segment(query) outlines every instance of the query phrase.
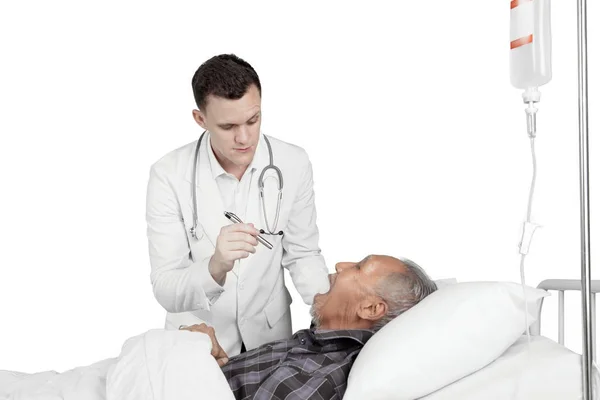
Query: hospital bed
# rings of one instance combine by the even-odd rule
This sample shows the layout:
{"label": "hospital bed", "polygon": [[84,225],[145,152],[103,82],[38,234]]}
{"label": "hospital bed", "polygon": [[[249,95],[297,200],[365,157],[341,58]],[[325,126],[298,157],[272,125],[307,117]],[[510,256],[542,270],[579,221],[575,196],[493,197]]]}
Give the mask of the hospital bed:
{"label": "hospital bed", "polygon": [[[429,302],[419,309],[420,304],[403,314],[414,329],[403,339],[386,326],[371,339],[359,355],[352,370],[344,400],[363,399],[397,399],[419,398],[427,400],[462,399],[548,399],[565,400],[582,398],[581,356],[564,347],[564,291],[580,289],[580,281],[548,280],[540,284],[536,293],[557,292],[559,301],[559,343],[540,335],[541,322],[539,318],[532,324],[530,348],[524,330],[517,332],[516,339],[496,357],[479,368],[472,364],[459,379],[448,377],[446,384],[437,378],[445,373],[442,364],[448,363],[454,368],[467,355],[461,350],[452,354],[452,348],[442,341],[436,344],[431,342],[418,355],[432,366],[426,371],[416,371],[425,379],[408,379],[401,374],[413,374],[419,360],[411,361],[411,354],[405,354],[402,362],[395,361],[396,368],[384,370],[387,356],[393,353],[391,349],[375,354],[366,354],[378,346],[367,347],[372,342],[391,334],[407,343],[428,335],[426,326],[422,332],[416,319],[421,311],[422,320],[445,324],[436,313],[448,314],[445,310],[440,310],[440,303]],[[61,373],[51,371],[29,374],[0,370],[0,400],[58,399],[89,400],[193,399],[229,400],[233,398],[226,382],[215,362],[210,357],[210,343],[203,334],[180,331],[153,330],[127,340],[119,356]],[[459,298],[458,292],[462,285],[480,290],[481,296],[473,297],[473,292],[469,293],[460,309],[470,313],[483,311],[476,307],[489,306],[490,295],[496,283],[487,283],[491,289],[466,282],[441,285],[438,293],[452,295],[453,300]],[[476,318],[482,332],[489,330],[496,317],[482,318],[488,311]],[[460,349],[460,338],[451,338],[456,332],[436,332],[439,338],[448,338]],[[543,296],[538,299],[533,295],[531,300],[540,307],[529,311],[531,315],[542,315]],[[382,382],[362,373],[365,368],[379,376],[387,372],[389,380]],[[518,302],[506,302],[495,306],[498,319],[503,317],[503,306],[518,306]],[[521,284],[497,283],[502,290],[509,284],[512,289],[521,289]],[[600,291],[600,281],[592,281],[593,296]],[[600,381],[598,371],[594,369],[593,384],[596,388]],[[507,313],[517,320],[513,323],[521,324],[521,315]],[[473,354],[480,354],[482,349],[474,343]],[[463,318],[458,312],[446,321]],[[394,348],[401,348],[403,343],[398,343]],[[421,395],[409,397],[419,391]]]}

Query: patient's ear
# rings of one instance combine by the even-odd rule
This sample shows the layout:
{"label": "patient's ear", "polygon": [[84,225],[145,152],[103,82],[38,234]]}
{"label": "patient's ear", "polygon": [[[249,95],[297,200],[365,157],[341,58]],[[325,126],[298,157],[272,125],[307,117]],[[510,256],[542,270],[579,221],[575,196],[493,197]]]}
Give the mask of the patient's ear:
{"label": "patient's ear", "polygon": [[365,299],[361,301],[359,306],[358,315],[361,319],[365,320],[376,321],[382,318],[387,313],[388,309],[387,305],[381,298],[374,296],[370,296]]}

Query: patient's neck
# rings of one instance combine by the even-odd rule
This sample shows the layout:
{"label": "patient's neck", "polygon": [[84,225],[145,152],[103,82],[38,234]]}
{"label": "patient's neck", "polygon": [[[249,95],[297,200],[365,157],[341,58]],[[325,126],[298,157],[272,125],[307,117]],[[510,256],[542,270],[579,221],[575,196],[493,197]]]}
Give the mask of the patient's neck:
{"label": "patient's neck", "polygon": [[317,329],[322,330],[349,330],[372,329],[374,323],[371,321],[358,318],[352,320],[345,318],[336,318],[338,319],[323,320],[317,327]]}

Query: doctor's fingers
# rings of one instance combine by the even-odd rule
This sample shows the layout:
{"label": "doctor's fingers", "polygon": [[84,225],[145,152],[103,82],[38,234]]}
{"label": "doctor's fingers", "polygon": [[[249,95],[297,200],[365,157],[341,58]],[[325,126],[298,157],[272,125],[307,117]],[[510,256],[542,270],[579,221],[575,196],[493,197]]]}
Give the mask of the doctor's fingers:
{"label": "doctor's fingers", "polygon": [[218,360],[219,359],[228,358],[228,356],[220,345],[216,337],[215,331],[213,330],[207,333],[207,334],[210,338],[212,343],[212,347],[211,354],[214,358]]}
{"label": "doctor's fingers", "polygon": [[222,357],[224,358],[217,358],[217,362],[219,367],[222,367],[229,361],[227,357]]}
{"label": "doctor's fingers", "polygon": [[234,241],[232,242],[227,242],[222,245],[221,250],[222,251],[229,251],[227,252],[236,251],[243,251],[251,253],[255,253],[256,251],[256,246],[251,244],[244,241]]}
{"label": "doctor's fingers", "polygon": [[223,235],[227,234],[231,232],[242,232],[251,235],[256,236],[260,233],[252,224],[240,223],[237,223],[229,225],[223,226],[220,233]]}
{"label": "doctor's fingers", "polygon": [[214,355],[214,356],[217,361],[219,365],[219,366],[223,366],[224,364],[228,362],[228,356],[225,352],[220,345],[217,344],[218,350],[216,355]]}
{"label": "doctor's fingers", "polygon": [[230,232],[232,233],[228,233],[225,237],[228,242],[245,242],[251,245],[256,246],[258,245],[258,241],[255,236],[250,235],[250,234],[238,232]]}
{"label": "doctor's fingers", "polygon": [[182,330],[187,330],[193,332],[199,332],[204,333],[210,336],[212,332],[213,336],[214,334],[214,328],[210,326],[209,327],[206,323],[202,323],[200,324],[195,324],[193,325],[180,328]]}
{"label": "doctor's fingers", "polygon": [[209,335],[211,339],[212,343],[212,347],[211,354],[214,358],[218,360],[219,359],[228,358],[228,356],[218,342],[215,336],[216,335]]}
{"label": "doctor's fingers", "polygon": [[187,330],[193,332],[198,332],[206,334],[210,338],[212,345],[211,355],[216,359],[220,367],[224,365],[228,362],[228,356],[217,341],[216,334],[214,328],[203,323],[181,328],[181,330]]}

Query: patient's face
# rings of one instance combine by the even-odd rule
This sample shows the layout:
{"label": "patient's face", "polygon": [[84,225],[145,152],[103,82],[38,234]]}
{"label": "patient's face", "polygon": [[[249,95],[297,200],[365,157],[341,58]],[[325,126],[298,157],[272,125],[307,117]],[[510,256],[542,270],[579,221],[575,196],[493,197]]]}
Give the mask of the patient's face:
{"label": "patient's face", "polygon": [[330,289],[327,293],[315,295],[311,310],[311,314],[316,325],[325,329],[348,329],[357,328],[356,324],[361,322],[358,316],[358,310],[363,300],[369,296],[373,296],[376,286],[380,279],[390,272],[406,272],[406,267],[399,260],[392,257],[372,255],[359,262],[343,262],[336,264],[336,273],[329,275]]}

